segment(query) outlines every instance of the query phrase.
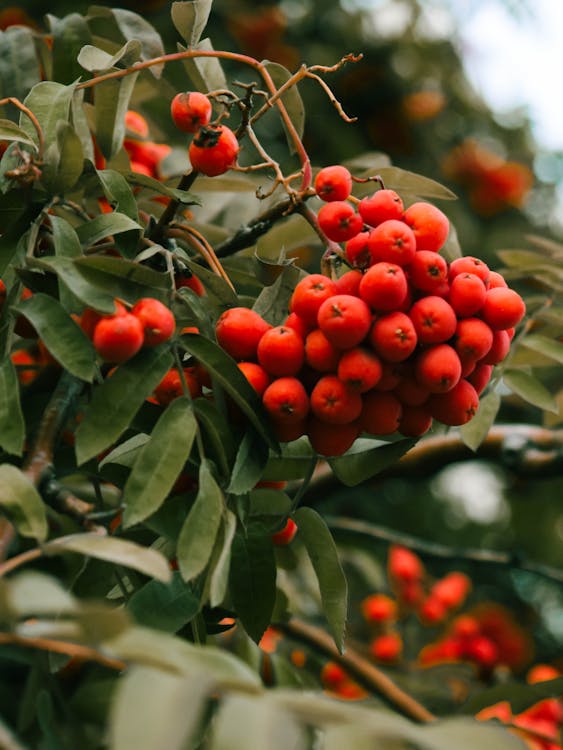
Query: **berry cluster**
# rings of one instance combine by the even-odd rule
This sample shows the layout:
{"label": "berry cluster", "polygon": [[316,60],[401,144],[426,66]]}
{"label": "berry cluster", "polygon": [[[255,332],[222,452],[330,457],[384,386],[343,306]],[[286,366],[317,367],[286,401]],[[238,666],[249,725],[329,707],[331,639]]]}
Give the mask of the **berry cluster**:
{"label": "berry cluster", "polygon": [[222,174],[235,165],[239,150],[239,144],[235,133],[228,127],[223,124],[211,124],[212,106],[208,97],[199,92],[186,92],[177,94],[171,102],[171,116],[177,128],[184,132],[194,134],[188,150],[190,161],[193,169],[207,176],[216,176]]}
{"label": "berry cluster", "polygon": [[217,342],[239,362],[241,368],[260,395],[282,442],[307,434],[315,450],[322,455],[340,455],[348,449],[361,432],[380,437],[397,431],[406,436],[420,436],[430,428],[433,419],[450,426],[466,424],[478,410],[479,396],[490,379],[493,367],[507,356],[515,327],[526,313],[522,296],[508,287],[502,276],[476,257],[461,257],[449,263],[439,253],[449,232],[449,220],[438,208],[427,202],[417,202],[405,210],[401,199],[393,190],[381,189],[358,203],[358,212],[345,198],[350,194],[352,178],[343,166],[321,169],[314,184],[318,194],[325,202],[318,215],[319,225],[331,240],[346,242],[345,253],[352,268],[336,280],[313,273],[298,282],[289,303],[289,314],[283,325],[272,328],[256,312],[238,307],[224,313],[217,323]]}
{"label": "berry cluster", "polygon": [[88,307],[80,317],[79,324],[92,341],[97,352],[103,361],[120,364],[130,359],[143,347],[155,347],[171,338],[175,329],[175,319],[173,313],[159,300],[152,298],[144,298],[137,301],[130,311],[119,301],[115,301],[115,312],[110,315],[103,315]]}

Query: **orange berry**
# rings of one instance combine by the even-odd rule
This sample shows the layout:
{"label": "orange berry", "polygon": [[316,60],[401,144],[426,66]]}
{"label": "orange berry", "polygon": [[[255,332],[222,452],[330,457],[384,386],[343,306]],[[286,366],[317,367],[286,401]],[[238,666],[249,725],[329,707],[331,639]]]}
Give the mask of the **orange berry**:
{"label": "orange berry", "polygon": [[314,181],[314,188],[319,198],[326,202],[339,201],[344,201],[350,195],[352,188],[352,179],[349,170],[339,164],[321,169],[317,174]]}
{"label": "orange berry", "polygon": [[307,432],[311,444],[316,453],[325,456],[338,456],[344,454],[353,444],[359,433],[359,428],[355,423],[339,424],[330,424],[313,416],[308,418],[307,427]]}
{"label": "orange berry", "polygon": [[331,424],[341,425],[350,423],[357,419],[362,410],[362,399],[359,393],[348,388],[345,383],[335,375],[326,375],[319,379],[311,392],[310,401],[311,411],[318,419]]}
{"label": "orange berry", "polygon": [[349,295],[333,295],[322,303],[318,311],[317,320],[319,327],[334,346],[340,349],[350,349],[358,345],[366,336],[371,326],[372,317],[368,306],[360,297]]}
{"label": "orange berry", "polygon": [[224,173],[234,166],[240,149],[238,141],[233,131],[225,125],[206,125],[199,129],[189,146],[189,156],[192,168],[208,176],[216,176]]}
{"label": "orange berry", "polygon": [[412,229],[416,238],[417,250],[439,251],[444,244],[447,238],[449,231],[449,221],[445,214],[435,206],[426,202],[421,201],[413,204],[404,211],[403,219],[408,226]]}
{"label": "orange berry", "polygon": [[378,624],[395,620],[397,616],[397,602],[390,597],[384,594],[372,594],[364,599],[361,604],[361,608],[364,619],[369,623]]}
{"label": "orange berry", "polygon": [[153,298],[143,298],[138,301],[131,310],[131,314],[138,318],[143,327],[144,333],[144,345],[148,347],[155,347],[171,338],[175,329],[175,319],[170,309],[158,300]]}
{"label": "orange berry", "polygon": [[336,293],[336,288],[335,283],[329,278],[321,274],[310,274],[299,281],[294,290],[289,303],[289,309],[291,313],[295,313],[304,321],[306,326],[313,328],[317,326],[317,316],[319,308],[324,301]]}
{"label": "orange berry", "polygon": [[184,132],[194,133],[202,126],[208,125],[211,119],[212,111],[212,106],[210,100],[205,94],[198,92],[187,92],[183,93],[178,93],[173,99],[171,103],[171,115],[176,127]]}
{"label": "orange berry", "polygon": [[262,337],[271,327],[259,314],[252,310],[242,307],[234,307],[222,313],[217,322],[215,330],[218,343],[228,354],[236,360],[252,360],[256,359],[258,343]]}
{"label": "orange berry", "polygon": [[130,359],[141,349],[144,339],[144,333],[142,324],[137,317],[129,313],[105,317],[100,320],[95,327],[93,337],[93,344],[100,357],[105,361],[120,364]]}
{"label": "orange berry", "polygon": [[290,518],[288,518],[284,526],[280,531],[276,532],[271,536],[273,544],[277,546],[286,546],[290,544],[297,532],[298,528],[294,521]]}
{"label": "orange berry", "polygon": [[369,649],[371,655],[378,661],[386,663],[392,663],[397,661],[401,655],[403,645],[401,637],[398,633],[392,632],[377,636],[371,643]]}
{"label": "orange berry", "polygon": [[306,417],[309,411],[309,398],[305,389],[301,382],[295,377],[288,376],[275,379],[265,390],[262,399],[265,409],[276,422],[299,423]]}

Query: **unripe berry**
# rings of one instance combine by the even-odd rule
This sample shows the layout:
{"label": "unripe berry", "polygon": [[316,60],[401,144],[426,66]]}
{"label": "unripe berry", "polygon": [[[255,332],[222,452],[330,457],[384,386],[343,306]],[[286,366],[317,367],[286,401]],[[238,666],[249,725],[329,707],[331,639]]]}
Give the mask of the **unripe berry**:
{"label": "unripe berry", "polygon": [[198,171],[208,176],[216,176],[224,173],[234,166],[239,152],[239,144],[233,131],[224,125],[212,126],[208,125],[203,127],[197,132],[189,146],[189,156],[193,169]]}
{"label": "unripe berry", "polygon": [[208,125],[211,119],[212,111],[212,106],[210,101],[207,96],[199,92],[187,92],[183,93],[178,93],[173,99],[171,103],[171,116],[177,128],[184,132],[195,133],[200,127]]}
{"label": "unripe berry", "polygon": [[314,183],[315,190],[319,198],[326,202],[341,201],[345,201],[351,193],[352,187],[352,179],[349,170],[339,164],[321,169],[316,176]]}

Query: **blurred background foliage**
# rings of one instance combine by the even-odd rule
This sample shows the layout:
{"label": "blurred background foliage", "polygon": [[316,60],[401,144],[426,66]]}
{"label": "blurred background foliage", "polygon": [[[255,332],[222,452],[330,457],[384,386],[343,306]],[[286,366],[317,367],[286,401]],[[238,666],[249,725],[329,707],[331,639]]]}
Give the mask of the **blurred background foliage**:
{"label": "blurred background foliage", "polygon": [[[358,120],[350,125],[338,116],[320,87],[309,81],[299,86],[307,111],[304,140],[314,166],[350,161],[367,152],[379,152],[397,166],[430,177],[455,191],[459,200],[439,204],[455,225],[464,255],[477,255],[495,268],[501,265],[495,253],[501,249],[527,247],[526,235],[533,234],[560,240],[562,231],[555,220],[557,181],[563,154],[541,152],[525,116],[517,112],[512,120],[497,117],[472,88],[466,76],[458,39],[445,37],[428,26],[428,4],[421,0],[394,0],[390,2],[343,0],[215,0],[207,32],[215,48],[245,52],[259,59],[266,58],[294,70],[302,63],[332,65],[348,52],[363,52],[363,60],[326,77],[346,113]],[[382,527],[455,547],[492,548],[554,566],[563,567],[563,481],[560,477],[528,478],[497,464],[477,460],[447,466],[428,479],[405,476],[379,480],[350,490],[332,483],[323,495],[310,500],[325,514],[363,519]],[[468,567],[475,584],[474,601],[486,598],[507,603],[535,633],[539,659],[551,659],[560,654],[563,637],[563,597],[561,586],[515,568],[499,568],[473,563]],[[167,113],[173,93],[186,87],[182,66],[169,65],[158,97],[154,92],[132,104],[150,118],[153,136],[179,149],[185,148]],[[0,27],[11,22],[44,25],[45,13],[61,17],[89,6],[77,7],[76,0],[21,0],[16,7],[0,11]],[[161,32],[167,51],[174,51],[178,39],[169,17],[170,3],[159,0],[122,0],[120,5],[140,13]],[[542,424],[544,413],[513,397],[505,402],[497,422]],[[384,32],[378,22],[378,10],[389,5],[401,6],[401,24]],[[284,153],[283,133],[278,128],[265,136],[271,153]],[[532,9],[526,3],[504,2],[524,20]],[[430,558],[425,560],[435,576],[446,572],[448,563]],[[383,563],[387,548],[366,544]],[[560,378],[560,367],[544,370],[551,381]],[[452,553],[451,567],[461,568],[459,559]],[[227,67],[231,82],[240,72]],[[318,261],[305,254],[301,258],[315,265]],[[357,550],[363,545],[357,538],[352,544]]]}

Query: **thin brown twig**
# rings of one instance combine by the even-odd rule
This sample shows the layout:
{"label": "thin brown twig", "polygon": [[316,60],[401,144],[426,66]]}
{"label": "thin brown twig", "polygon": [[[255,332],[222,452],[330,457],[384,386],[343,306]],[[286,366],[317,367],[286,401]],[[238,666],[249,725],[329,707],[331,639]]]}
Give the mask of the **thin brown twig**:
{"label": "thin brown twig", "polygon": [[106,656],[93,648],[74,643],[72,643],[45,638],[36,638],[26,637],[13,633],[0,632],[0,644],[7,644],[53,652],[67,655],[74,658],[85,661],[92,661],[110,669],[118,671],[122,671],[127,668],[127,664],[123,661]]}
{"label": "thin brown twig", "polygon": [[211,269],[228,283],[232,290],[235,291],[234,287],[228,275],[224,269],[211,246],[207,240],[199,231],[188,225],[176,222],[171,225],[172,230],[176,229],[188,236],[186,238],[208,263]]}
{"label": "thin brown twig", "polygon": [[403,715],[418,723],[428,723],[433,721],[437,718],[415,699],[395,684],[387,675],[348,646],[342,655],[336,647],[332,639],[326,632],[319,628],[294,618],[287,622],[273,624],[274,628],[288,637],[308,645],[318,652],[341,665],[349,675],[365,688],[377,695]]}
{"label": "thin brown twig", "polygon": [[37,160],[42,162],[44,147],[44,137],[42,129],[36,116],[32,111],[15,97],[7,97],[0,100],[0,107],[10,103],[16,107],[30,119],[37,134],[38,140]]}

